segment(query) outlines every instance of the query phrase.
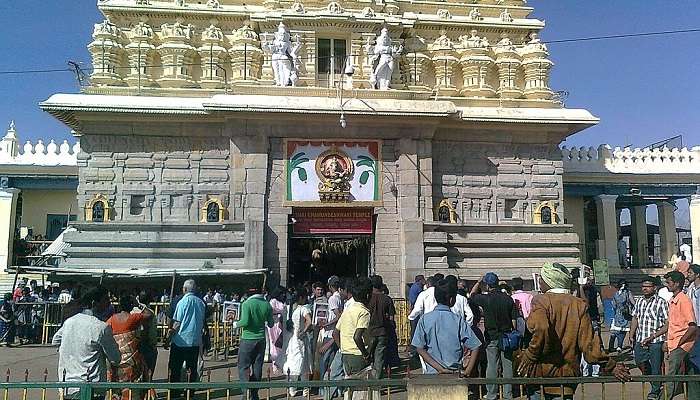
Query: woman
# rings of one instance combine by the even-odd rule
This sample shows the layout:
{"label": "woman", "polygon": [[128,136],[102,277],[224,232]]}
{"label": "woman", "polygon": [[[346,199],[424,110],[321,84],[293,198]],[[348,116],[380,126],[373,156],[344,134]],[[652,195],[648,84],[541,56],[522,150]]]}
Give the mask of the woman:
{"label": "woman", "polygon": [[[297,380],[298,378],[307,379],[311,371],[311,362],[312,358],[309,332],[311,331],[312,321],[311,309],[308,305],[308,293],[306,289],[302,287],[297,290],[295,297],[296,299],[296,308],[292,314],[293,330],[290,334],[290,336],[286,351],[286,361],[283,367],[284,372],[288,374],[290,380]],[[297,393],[296,387],[289,387],[289,395],[293,398]],[[308,388],[304,388],[304,396],[307,396]]]}
{"label": "woman", "polygon": [[8,348],[14,344],[15,336],[15,314],[14,305],[12,301],[12,293],[6,293],[0,306],[0,343],[5,344]]}
{"label": "woman", "polygon": [[624,344],[625,335],[630,329],[630,321],[632,320],[633,298],[628,288],[625,280],[621,279],[616,286],[618,289],[613,298],[613,303],[614,317],[611,324],[610,331],[610,336],[608,348],[608,352],[613,352],[613,350],[621,351]]}
{"label": "woman", "polygon": [[[113,370],[111,380],[117,382],[141,382],[146,381],[149,374],[146,362],[140,350],[141,330],[154,315],[144,304],[138,304],[142,312],[130,313],[134,308],[134,302],[130,296],[122,296],[119,300],[119,313],[115,313],[107,320],[107,324],[110,326],[121,353],[121,363]],[[122,400],[131,400],[132,391],[135,398],[141,399],[145,398],[145,391],[122,389]]]}
{"label": "woman", "polygon": [[285,313],[285,299],[286,295],[284,290],[277,290],[272,293],[272,296],[270,303],[272,309],[274,325],[271,327],[267,327],[268,337],[269,342],[268,346],[270,353],[270,361],[272,365],[272,369],[275,374],[280,372],[283,364],[282,360],[284,351],[283,346],[283,317]]}

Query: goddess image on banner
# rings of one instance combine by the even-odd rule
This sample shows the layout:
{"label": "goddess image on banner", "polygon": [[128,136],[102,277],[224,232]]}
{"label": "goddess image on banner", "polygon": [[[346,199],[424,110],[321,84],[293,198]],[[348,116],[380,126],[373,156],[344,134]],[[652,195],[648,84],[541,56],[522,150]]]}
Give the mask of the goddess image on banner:
{"label": "goddess image on banner", "polygon": [[379,141],[325,141],[303,140],[287,140],[286,145],[286,175],[287,181],[286,200],[290,202],[303,202],[346,203],[351,204],[355,202],[369,203],[380,202],[381,196],[379,185],[380,179]]}

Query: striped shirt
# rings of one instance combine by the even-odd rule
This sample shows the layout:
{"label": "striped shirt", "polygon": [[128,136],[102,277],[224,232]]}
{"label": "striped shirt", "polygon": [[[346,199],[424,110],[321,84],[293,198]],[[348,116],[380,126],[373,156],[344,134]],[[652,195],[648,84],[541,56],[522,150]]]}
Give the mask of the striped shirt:
{"label": "striped shirt", "polygon": [[[637,318],[638,324],[635,338],[637,342],[641,342],[645,339],[651,336],[665,324],[668,319],[669,309],[668,303],[656,294],[650,298],[643,297],[639,299],[633,312],[633,316]],[[652,340],[651,343],[658,343],[666,341],[665,334]]]}

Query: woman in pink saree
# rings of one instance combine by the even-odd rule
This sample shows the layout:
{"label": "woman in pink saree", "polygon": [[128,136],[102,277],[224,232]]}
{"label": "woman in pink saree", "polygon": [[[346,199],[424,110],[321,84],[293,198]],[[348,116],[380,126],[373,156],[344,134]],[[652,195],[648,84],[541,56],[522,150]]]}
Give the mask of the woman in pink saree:
{"label": "woman in pink saree", "polygon": [[279,289],[273,293],[270,302],[272,309],[274,323],[272,327],[267,327],[268,346],[270,355],[270,361],[272,365],[273,373],[279,373],[284,363],[283,329],[284,325],[285,303],[285,292]]}

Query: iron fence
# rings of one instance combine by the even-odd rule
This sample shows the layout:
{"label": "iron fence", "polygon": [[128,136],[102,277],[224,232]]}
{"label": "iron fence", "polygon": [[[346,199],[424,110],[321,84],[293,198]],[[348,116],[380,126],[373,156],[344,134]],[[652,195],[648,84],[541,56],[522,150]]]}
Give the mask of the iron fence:
{"label": "iron fence", "polygon": [[[302,389],[302,397],[308,399],[315,397],[318,391],[326,399],[336,387],[341,386],[346,399],[421,399],[483,398],[485,385],[497,385],[502,397],[505,384],[513,386],[513,399],[523,399],[538,391],[558,398],[571,387],[573,395],[565,394],[564,398],[574,399],[627,400],[646,399],[649,393],[649,383],[660,382],[664,385],[659,400],[698,399],[688,394],[688,384],[700,385],[700,376],[634,376],[627,382],[619,382],[612,377],[524,378],[495,379],[473,378],[461,378],[450,376],[409,375],[399,379],[348,379],[340,381],[291,381],[287,378],[274,379],[268,378],[261,382],[234,382],[229,371],[228,380],[221,382],[168,383],[164,382],[132,383],[110,382],[8,382],[0,382],[0,390],[3,400],[16,399],[28,400],[33,399],[45,400],[54,398],[88,400],[99,398],[106,395],[108,399],[118,398],[121,392],[129,399],[140,398],[142,393],[146,399],[170,399],[182,394],[185,399],[212,399],[251,398],[250,389],[257,390],[261,399],[293,398],[288,390],[290,386]],[[673,397],[668,390],[669,383],[676,383],[681,390]]]}

